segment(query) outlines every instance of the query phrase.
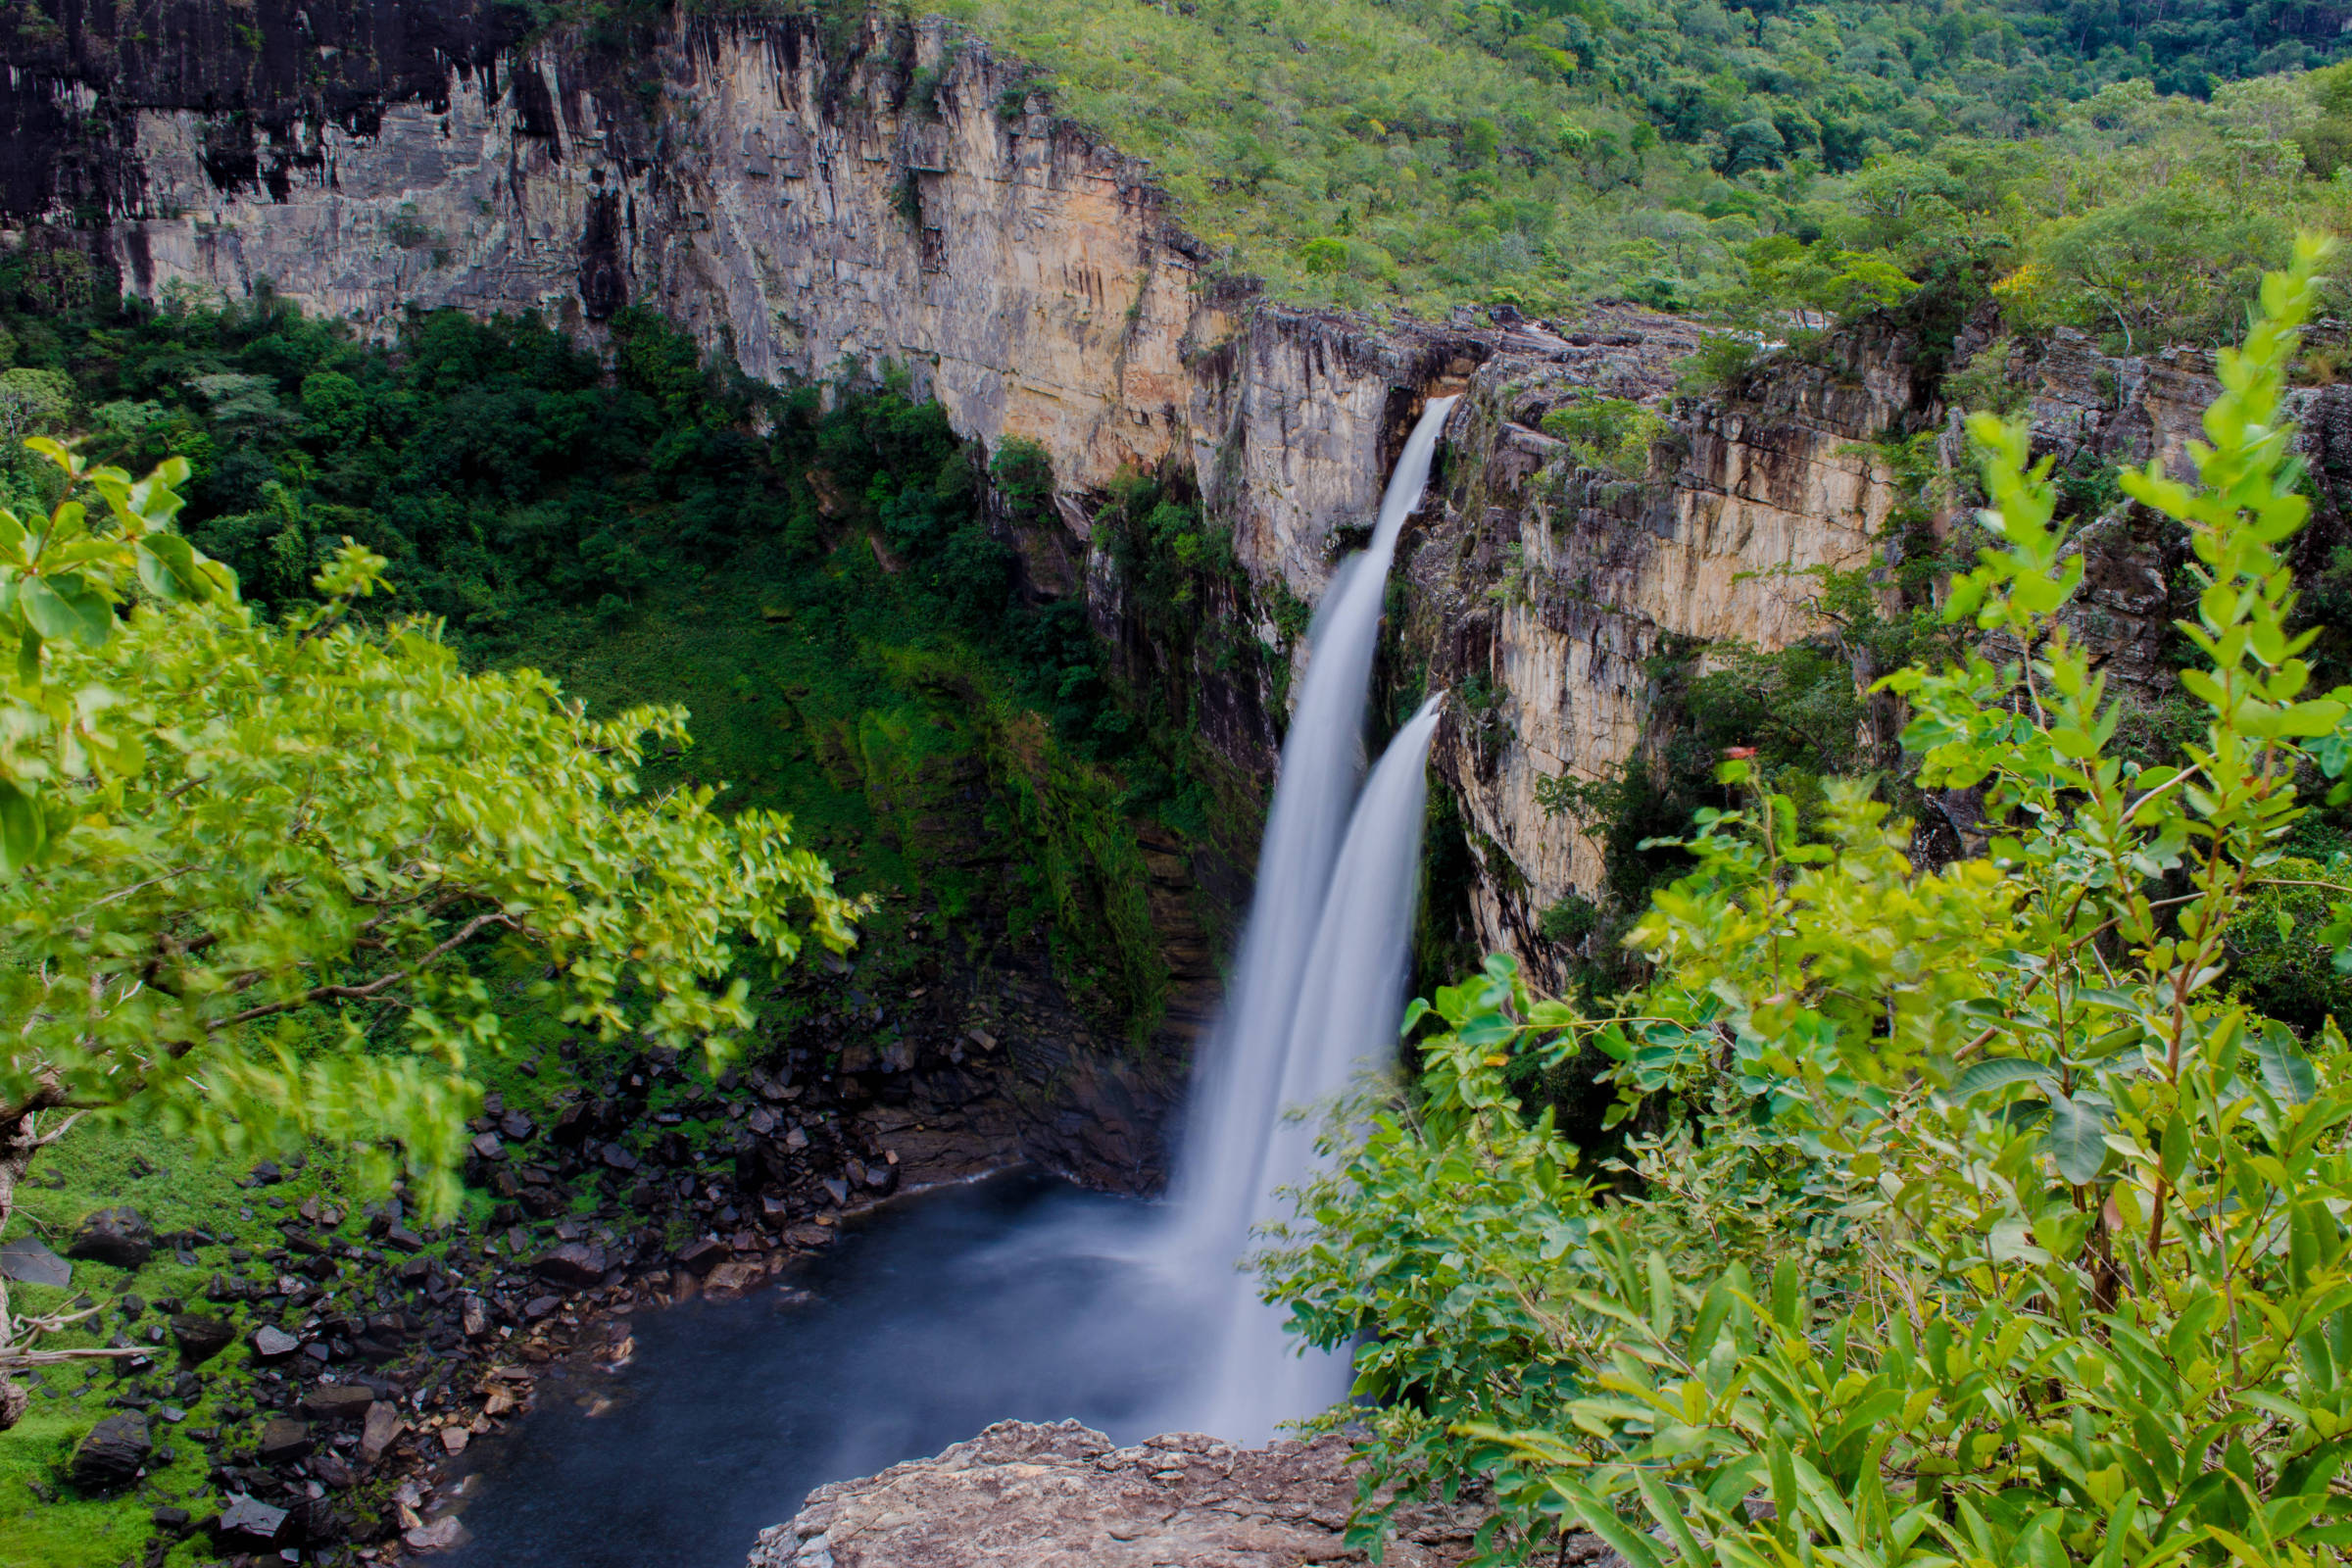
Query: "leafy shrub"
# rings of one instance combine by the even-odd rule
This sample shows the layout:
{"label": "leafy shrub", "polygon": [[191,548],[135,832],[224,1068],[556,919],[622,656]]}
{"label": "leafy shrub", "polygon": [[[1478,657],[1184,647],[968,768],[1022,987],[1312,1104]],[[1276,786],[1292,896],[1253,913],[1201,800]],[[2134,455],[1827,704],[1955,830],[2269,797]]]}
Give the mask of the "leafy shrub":
{"label": "leafy shrub", "polygon": [[1599,927],[1600,917],[1597,907],[1589,900],[1572,892],[1544,910],[1539,921],[1539,931],[1544,940],[1564,946],[1575,946]]}
{"label": "leafy shrub", "polygon": [[[2183,524],[2209,583],[2185,631],[2205,659],[2182,682],[2206,711],[2205,735],[2180,765],[2127,766],[2106,755],[2117,717],[2101,678],[2056,618],[2082,580],[2025,423],[1973,419],[2001,545],[1951,588],[1952,612],[2030,656],[1896,673],[1923,786],[1979,790],[1992,832],[1988,856],[1926,869],[1911,860],[1908,829],[1861,783],[1831,781],[1815,832],[1738,758],[1720,771],[1742,808],[1697,814],[1691,874],[1656,894],[1627,939],[1653,971],[1637,993],[1593,1014],[1532,995],[1507,958],[1407,1009],[1407,1030],[1434,1019],[1415,1103],[1349,1119],[1342,1167],[1301,1198],[1312,1226],[1271,1256],[1270,1285],[1313,1343],[1355,1347],[1360,1391],[1377,1396],[1368,1482],[1491,1480],[1502,1512],[1485,1560],[1518,1559],[1579,1526],[1636,1565],[2301,1565],[2341,1560],[2352,1501],[2337,1484],[2352,1420],[2351,1048],[2331,1022],[2303,1035],[2226,992],[2232,939],[2274,894],[2317,881],[2310,948],[2352,965],[2352,885],[2283,864],[2276,844],[2306,810],[2296,778],[2324,776],[2333,804],[2352,797],[2352,689],[2312,697],[2278,548],[2307,517],[2277,414],[2324,245],[2308,241],[2223,375],[2194,487],[2150,466],[2124,479],[2132,497]],[[1546,1113],[1526,1115],[1507,1082],[1594,1047],[1611,1056],[1626,1156],[1585,1175]]]}
{"label": "leafy shrub", "polygon": [[1572,402],[1548,411],[1543,418],[1543,430],[1566,442],[1575,458],[1587,466],[1620,479],[1641,479],[1648,473],[1652,446],[1666,431],[1665,419],[1655,412],[1628,399],[1601,396],[1586,389]]}
{"label": "leafy shrub", "polygon": [[1732,390],[1756,363],[1761,347],[1754,337],[1737,332],[1708,332],[1701,337],[1697,350],[1678,368],[1678,384],[1685,392],[1707,393]]}

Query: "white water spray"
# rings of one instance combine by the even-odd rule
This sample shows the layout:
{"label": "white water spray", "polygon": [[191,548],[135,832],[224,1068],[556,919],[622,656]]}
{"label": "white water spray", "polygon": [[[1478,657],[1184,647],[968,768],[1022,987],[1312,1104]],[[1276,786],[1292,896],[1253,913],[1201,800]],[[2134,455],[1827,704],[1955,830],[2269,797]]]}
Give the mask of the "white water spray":
{"label": "white water spray", "polygon": [[1356,1065],[1393,1037],[1398,1016],[1420,842],[1426,754],[1438,719],[1434,698],[1396,738],[1359,801],[1364,712],[1389,567],[1405,518],[1418,506],[1451,398],[1431,401],[1407,442],[1387,490],[1369,550],[1335,573],[1310,631],[1307,664],[1262,843],[1254,897],[1223,1015],[1207,1049],[1176,1175],[1173,1263],[1210,1297],[1210,1347],[1175,1423],[1239,1442],[1263,1442],[1281,1421],[1304,1416],[1344,1396],[1348,1381],[1345,1357],[1298,1357],[1278,1312],[1257,1301],[1254,1281],[1236,1270],[1255,1227],[1288,1212],[1276,1192],[1308,1174],[1315,1128],[1284,1118],[1284,1109],[1342,1093]]}

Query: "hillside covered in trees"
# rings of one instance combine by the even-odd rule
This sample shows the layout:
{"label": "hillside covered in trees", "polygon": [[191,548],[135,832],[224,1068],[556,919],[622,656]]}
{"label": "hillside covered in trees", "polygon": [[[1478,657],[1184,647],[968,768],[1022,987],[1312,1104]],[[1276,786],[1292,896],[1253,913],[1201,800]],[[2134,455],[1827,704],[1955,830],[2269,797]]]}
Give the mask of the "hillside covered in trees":
{"label": "hillside covered in trees", "polygon": [[2227,3],[2127,6],[1971,0],[1724,6],[1713,0],[1470,5],[1403,0],[1080,5],[1049,0],[954,0],[939,8],[1038,66],[1058,106],[1152,161],[1198,229],[1290,297],[1434,315],[1454,304],[1510,303],[1536,314],[1609,295],[1755,321],[1894,302],[1920,282],[1970,292],[2006,279],[2022,315],[2152,338],[2228,333],[2253,268],[2279,263],[2294,225],[2342,223],[2345,201],[2330,179],[2352,146],[2352,83],[2323,69],[2342,48],[2337,14],[2322,7]]}

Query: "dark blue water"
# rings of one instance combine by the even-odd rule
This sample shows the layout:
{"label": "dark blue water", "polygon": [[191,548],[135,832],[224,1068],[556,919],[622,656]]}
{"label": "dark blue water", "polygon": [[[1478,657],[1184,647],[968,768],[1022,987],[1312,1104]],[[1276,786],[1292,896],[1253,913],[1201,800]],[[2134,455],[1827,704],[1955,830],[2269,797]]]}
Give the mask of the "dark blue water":
{"label": "dark blue water", "polygon": [[[1000,1419],[1078,1419],[1127,1442],[1147,1436],[1185,1360],[1191,1336],[1145,1269],[1127,1261],[1151,1214],[1142,1204],[1091,1195],[1043,1177],[1016,1175],[910,1199],[876,1214],[789,1283],[811,1294],[798,1305],[771,1287],[741,1302],[699,1302],[634,1316],[635,1359],[620,1371],[543,1381],[538,1407],[508,1436],[485,1444],[462,1512],[472,1543],[442,1560],[472,1568],[739,1568],[760,1529],[790,1519],[810,1488],[935,1452]],[[581,1404],[602,1396],[611,1407],[593,1416]]]}

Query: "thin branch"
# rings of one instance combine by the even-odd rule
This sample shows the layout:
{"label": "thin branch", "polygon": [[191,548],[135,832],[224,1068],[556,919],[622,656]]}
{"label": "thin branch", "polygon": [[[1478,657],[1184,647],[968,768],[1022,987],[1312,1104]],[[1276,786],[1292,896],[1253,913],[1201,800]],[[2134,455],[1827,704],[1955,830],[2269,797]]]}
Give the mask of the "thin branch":
{"label": "thin branch", "polygon": [[322,1001],[368,1001],[377,999],[387,990],[427,967],[485,929],[494,926],[525,934],[534,934],[526,922],[499,911],[476,916],[411,965],[358,986],[328,985],[315,986],[297,996],[250,1008],[207,1024],[208,1034]]}
{"label": "thin branch", "polygon": [[105,906],[198,869],[191,865],[172,870],[101,897],[73,917],[76,921]]}

